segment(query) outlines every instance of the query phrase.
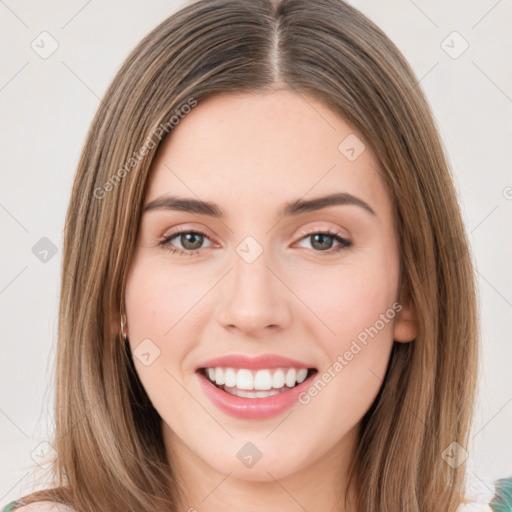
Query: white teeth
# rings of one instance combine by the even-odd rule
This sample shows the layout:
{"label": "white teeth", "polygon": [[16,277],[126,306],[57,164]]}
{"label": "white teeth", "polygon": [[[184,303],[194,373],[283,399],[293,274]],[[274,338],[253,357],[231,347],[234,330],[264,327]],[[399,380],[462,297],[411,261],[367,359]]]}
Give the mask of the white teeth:
{"label": "white teeth", "polygon": [[283,387],[285,383],[285,375],[282,369],[277,369],[274,374],[272,380],[273,384],[272,388],[273,387],[278,389]]}
{"label": "white teeth", "polygon": [[[254,371],[247,369],[223,368],[218,367],[214,368],[207,368],[206,373],[210,381],[211,381],[219,386],[224,385],[230,388],[236,388],[249,391],[254,390],[263,391],[282,389],[285,385],[289,388],[301,383],[306,379],[308,371],[306,368],[297,369],[292,368],[265,369]],[[264,396],[271,396],[267,394]]]}
{"label": "white teeth", "polygon": [[269,370],[261,370],[256,373],[254,380],[254,388],[258,390],[268,390],[272,388],[272,378],[271,374]]}
{"label": "white teeth", "polygon": [[254,389],[254,379],[253,375],[250,370],[245,369],[241,369],[237,371],[236,380],[236,387],[243,390],[250,390]]}
{"label": "white teeth", "polygon": [[308,370],[306,369],[299,369],[297,373],[297,383],[301,383],[306,379]]}
{"label": "white teeth", "polygon": [[237,388],[225,388],[224,390],[229,393],[233,395],[242,397],[247,398],[264,398],[278,394],[283,391],[276,390],[262,391],[248,391],[240,390]]}
{"label": "white teeth", "polygon": [[235,370],[231,368],[227,368],[224,373],[224,377],[225,383],[226,386],[231,387],[236,386],[237,378]]}
{"label": "white teeth", "polygon": [[287,386],[289,387],[293,387],[296,383],[296,370],[292,368],[288,370],[285,381]]}
{"label": "white teeth", "polygon": [[224,372],[222,368],[215,368],[215,380],[218,385],[222,385],[225,383],[224,376]]}

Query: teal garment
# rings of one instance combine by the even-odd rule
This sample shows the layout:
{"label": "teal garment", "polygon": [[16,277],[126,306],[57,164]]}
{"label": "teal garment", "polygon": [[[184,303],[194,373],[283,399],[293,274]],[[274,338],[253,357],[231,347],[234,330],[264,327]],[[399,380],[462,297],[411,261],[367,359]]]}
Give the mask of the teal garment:
{"label": "teal garment", "polygon": [[0,512],[10,512],[11,509],[16,505],[18,506],[22,504],[17,500],[11,502],[1,511]]}
{"label": "teal garment", "polygon": [[495,494],[493,498],[489,504],[493,512],[512,512],[512,476],[510,477],[498,480],[494,483],[495,489]]}
{"label": "teal garment", "polygon": [[[494,483],[495,489],[495,494],[489,505],[494,512],[512,512],[512,476],[510,477],[498,480]],[[0,512],[9,512],[16,505],[22,505],[16,500],[11,502],[2,510]]]}

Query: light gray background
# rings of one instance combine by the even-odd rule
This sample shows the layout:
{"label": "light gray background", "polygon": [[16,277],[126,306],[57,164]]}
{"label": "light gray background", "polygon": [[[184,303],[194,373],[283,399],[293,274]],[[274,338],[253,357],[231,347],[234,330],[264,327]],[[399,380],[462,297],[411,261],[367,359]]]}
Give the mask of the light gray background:
{"label": "light gray background", "polygon": [[[89,124],[105,90],[128,53],[144,35],[184,3],[175,1],[57,0],[42,2],[19,0],[0,0],[0,44],[3,50],[0,73],[1,165],[0,212],[2,243],[0,285],[0,313],[2,319],[0,421],[0,506],[31,490],[36,480],[30,465],[49,447],[44,443],[52,429],[53,375],[63,226],[73,175]],[[482,352],[480,389],[469,454],[470,493],[483,502],[492,493],[491,480],[512,475],[512,345],[509,326],[512,315],[512,166],[512,76],[510,64],[512,4],[511,0],[433,1],[419,0],[351,1],[375,22],[393,39],[412,65],[431,104],[452,164],[456,185],[477,268],[481,310]],[[56,254],[43,263],[31,250],[45,236],[56,246]],[[60,46],[45,60],[31,48],[31,43],[49,50],[51,41],[40,33],[48,31]],[[469,46],[459,57],[466,40]]]}

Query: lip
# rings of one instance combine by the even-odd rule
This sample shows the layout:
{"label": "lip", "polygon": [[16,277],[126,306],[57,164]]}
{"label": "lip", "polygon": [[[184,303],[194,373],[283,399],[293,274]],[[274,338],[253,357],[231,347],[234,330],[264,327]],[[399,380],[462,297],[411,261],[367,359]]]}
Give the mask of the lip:
{"label": "lip", "polygon": [[253,357],[249,357],[242,354],[233,354],[209,360],[202,363],[195,368],[196,371],[203,368],[224,367],[252,369],[267,369],[288,367],[299,368],[312,368],[316,369],[314,366],[297,360],[275,354],[265,354]]}
{"label": "lip", "polygon": [[201,387],[209,399],[223,412],[229,415],[240,419],[255,420],[270,418],[279,415],[297,403],[300,394],[311,386],[318,371],[313,372],[308,378],[298,385],[288,390],[275,395],[263,398],[246,398],[233,395],[224,391],[216,386],[204,375],[198,370],[196,374],[200,382]]}

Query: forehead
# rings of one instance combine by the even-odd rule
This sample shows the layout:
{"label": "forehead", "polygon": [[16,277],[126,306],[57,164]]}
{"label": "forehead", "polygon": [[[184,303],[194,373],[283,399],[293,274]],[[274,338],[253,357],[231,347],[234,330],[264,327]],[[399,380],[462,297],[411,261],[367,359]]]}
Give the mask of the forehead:
{"label": "forehead", "polygon": [[[235,209],[238,215],[242,209],[249,214],[261,213],[264,207],[275,208],[276,204],[300,197],[312,197],[334,192],[342,192],[355,195],[379,209],[389,209],[390,205],[384,185],[378,171],[378,164],[370,148],[347,122],[321,102],[311,97],[285,90],[280,90],[267,93],[233,93],[214,96],[200,102],[172,129],[161,147],[153,164],[145,204],[165,193],[214,201]],[[346,153],[347,148],[354,151]]]}

